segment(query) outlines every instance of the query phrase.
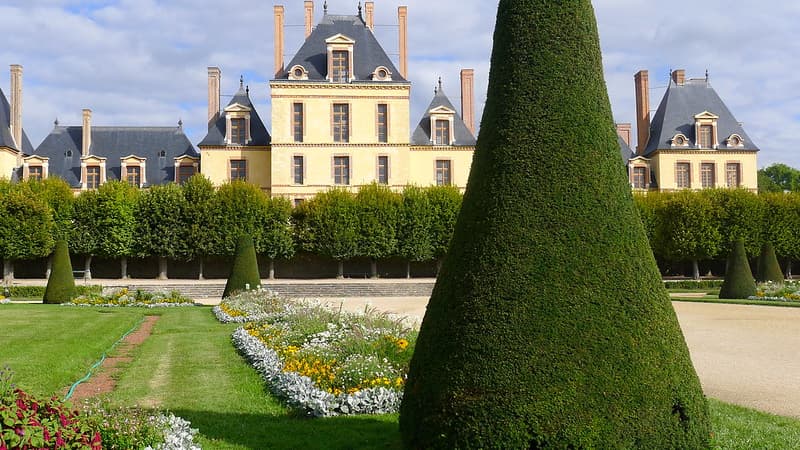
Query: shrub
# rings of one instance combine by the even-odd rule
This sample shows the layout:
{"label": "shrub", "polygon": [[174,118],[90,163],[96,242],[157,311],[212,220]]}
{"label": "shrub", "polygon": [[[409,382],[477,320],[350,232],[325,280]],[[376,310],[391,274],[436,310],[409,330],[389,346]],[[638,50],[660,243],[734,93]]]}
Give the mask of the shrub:
{"label": "shrub", "polygon": [[62,240],[57,242],[53,258],[52,268],[43,297],[43,303],[50,304],[58,304],[71,301],[75,294],[75,285],[67,242]]}
{"label": "shrub", "polygon": [[485,110],[467,188],[451,244],[423,321],[411,363],[400,415],[401,434],[406,448],[523,448],[709,448],[710,427],[706,402],[675,314],[663,285],[633,201],[622,161],[604,80],[595,19],[590,1],[500,0]]}
{"label": "shrub", "polygon": [[681,280],[679,281],[666,281],[664,284],[667,289],[716,289],[722,287],[723,280]]}
{"label": "shrub", "polygon": [[[43,298],[45,292],[46,286],[10,286],[9,290],[11,298]],[[102,291],[102,285],[77,285],[74,292],[76,296],[95,294],[100,294]]]}
{"label": "shrub", "polygon": [[781,283],[785,280],[782,272],[773,247],[771,243],[766,242],[762,247],[757,266],[757,281],[761,282],[772,281]]}
{"label": "shrub", "polygon": [[755,283],[744,248],[744,241],[738,238],[733,245],[733,250],[729,256],[727,264],[725,280],[720,291],[719,298],[724,299],[746,299],[751,296],[755,295],[756,289]]}
{"label": "shrub", "polygon": [[235,292],[258,288],[261,283],[256,254],[252,238],[249,235],[243,234],[238,239],[233,265],[223,293],[223,298],[226,298]]}

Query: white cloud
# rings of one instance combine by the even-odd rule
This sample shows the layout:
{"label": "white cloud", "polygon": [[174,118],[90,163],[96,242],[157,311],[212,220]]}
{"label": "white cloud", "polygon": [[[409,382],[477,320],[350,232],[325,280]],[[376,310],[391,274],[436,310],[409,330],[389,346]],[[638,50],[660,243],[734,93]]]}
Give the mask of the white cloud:
{"label": "white cloud", "polygon": [[[269,123],[269,94],[267,82],[273,73],[272,4],[250,0],[215,2],[208,0],[5,0],[0,8],[5,34],[0,49],[0,63],[25,65],[24,125],[35,146],[47,135],[56,116],[65,124],[80,124],[80,109],[93,108],[96,123],[110,125],[173,125],[181,117],[193,143],[201,141],[206,127],[206,66],[215,65],[223,70],[223,94],[234,94],[240,73],[245,75],[261,117]],[[800,46],[793,33],[800,18],[800,3],[788,2],[705,1],[673,0],[668,7],[645,0],[595,0],[608,89],[617,122],[634,122],[633,73],[649,68],[653,86],[666,85],[669,68],[685,68],[689,77],[700,77],[709,69],[713,86],[763,151],[759,155],[760,166],[781,161],[800,168],[800,156],[792,145],[800,129],[800,81],[796,59]],[[459,69],[469,67],[476,69],[476,118],[480,119],[488,80],[492,39],[497,3],[477,0],[406,1],[376,2],[376,34],[388,52],[397,60],[397,5],[409,5],[409,77],[412,82],[412,129],[432,97],[435,80],[441,75],[450,99],[459,106]],[[303,37],[303,6],[298,0],[286,1],[286,60],[299,48]],[[331,14],[355,14],[357,0],[329,0]],[[8,87],[8,70],[0,70],[0,87]],[[662,91],[654,89],[650,102],[657,107]],[[316,21],[322,16],[322,1],[316,0]]]}

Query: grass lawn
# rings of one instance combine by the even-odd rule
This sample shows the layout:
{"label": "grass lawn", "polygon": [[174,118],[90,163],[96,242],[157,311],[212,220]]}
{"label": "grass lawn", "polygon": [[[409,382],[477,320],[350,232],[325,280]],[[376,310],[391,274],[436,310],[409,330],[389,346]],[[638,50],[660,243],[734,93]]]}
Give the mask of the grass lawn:
{"label": "grass lawn", "polygon": [[[218,324],[208,308],[179,308],[157,311],[161,316],[152,335],[134,354],[134,359],[119,375],[117,388],[108,400],[120,405],[137,405],[171,411],[191,421],[201,434],[197,440],[204,449],[401,449],[396,415],[311,419],[294,416],[266,392],[259,376],[237,355],[230,342],[230,334],[237,326]],[[0,364],[9,363],[15,371],[20,385],[38,392],[52,393],[61,389],[81,376],[105,349],[149,311],[134,309],[103,310],[37,305],[2,305],[0,309],[0,343],[13,338],[14,345],[0,345]],[[710,405],[715,435],[715,449],[792,448],[800,441],[800,421],[762,413],[711,400]],[[59,376],[50,375],[50,367],[71,367]]]}

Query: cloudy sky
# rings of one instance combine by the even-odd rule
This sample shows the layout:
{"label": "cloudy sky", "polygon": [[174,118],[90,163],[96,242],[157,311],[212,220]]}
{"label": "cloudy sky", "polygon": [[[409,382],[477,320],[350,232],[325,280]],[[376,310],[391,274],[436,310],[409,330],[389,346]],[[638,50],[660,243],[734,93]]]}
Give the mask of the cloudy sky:
{"label": "cloudy sky", "polygon": [[[273,71],[273,3],[286,5],[286,58],[287,62],[303,42],[303,0],[284,0],[278,3],[250,0],[1,0],[0,17],[4,35],[0,46],[0,88],[9,93],[9,64],[24,65],[24,126],[35,147],[44,139],[57,117],[62,125],[80,125],[82,108],[92,108],[95,125],[139,125],[170,126],[182,119],[187,133],[195,144],[204,137],[207,106],[207,66],[220,66],[223,76],[223,94],[234,94],[243,75],[262,118],[269,121],[269,80]],[[635,122],[633,74],[640,69],[650,69],[652,108],[657,108],[671,69],[686,69],[688,77],[702,77],[708,68],[711,83],[761,150],[759,166],[781,162],[800,168],[800,155],[795,144],[800,135],[800,46],[795,32],[800,21],[800,1],[753,2],[744,0],[671,0],[668,5],[650,0],[595,0],[607,81],[616,122]],[[476,69],[476,118],[480,118],[485,97],[497,2],[482,0],[376,0],[376,35],[396,62],[398,49],[396,9],[401,3],[409,6],[409,76],[412,82],[412,122],[416,122],[431,99],[437,77],[443,77],[445,92],[459,105],[459,69]],[[356,14],[358,0],[328,0],[330,14]],[[315,22],[322,16],[322,0],[316,0]]]}

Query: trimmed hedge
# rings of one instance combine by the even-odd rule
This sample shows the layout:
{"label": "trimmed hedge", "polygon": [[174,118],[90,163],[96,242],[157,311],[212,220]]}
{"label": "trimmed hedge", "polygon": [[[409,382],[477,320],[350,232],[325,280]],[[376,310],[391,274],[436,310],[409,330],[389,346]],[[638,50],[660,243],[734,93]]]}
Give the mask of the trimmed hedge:
{"label": "trimmed hedge", "polygon": [[499,0],[487,101],[466,193],[449,250],[427,309],[411,364],[400,415],[401,434],[406,448],[493,448],[524,449],[547,448],[709,448],[710,428],[706,401],[635,206],[621,158],[603,74],[595,17],[590,1]]}
{"label": "trimmed hedge", "polygon": [[43,303],[48,304],[57,304],[69,302],[75,297],[75,283],[69,253],[68,245],[66,241],[62,240],[57,242],[53,256],[53,265],[43,297]]}
{"label": "trimmed hedge", "polygon": [[[29,298],[34,299],[39,298],[43,298],[47,286],[9,286],[9,290],[11,298]],[[102,285],[75,285],[75,296],[93,294],[98,294],[102,292]]]}
{"label": "trimmed hedge", "polygon": [[723,280],[681,280],[677,281],[665,281],[664,284],[666,289],[714,289],[719,288],[723,285]]}
{"label": "trimmed hedge", "polygon": [[222,298],[226,298],[237,292],[259,288],[261,282],[253,238],[246,234],[242,234],[237,241],[236,252],[230,275],[227,281]]}
{"label": "trimmed hedge", "polygon": [[781,283],[785,281],[784,276],[778,261],[773,247],[771,243],[768,242],[764,243],[758,260],[757,271],[757,281],[762,282],[771,281]]}
{"label": "trimmed hedge", "polygon": [[755,281],[753,277],[745,251],[744,241],[738,238],[733,245],[733,249],[728,259],[725,280],[721,288],[719,295],[719,299],[746,299],[751,296],[755,295],[756,289]]}

